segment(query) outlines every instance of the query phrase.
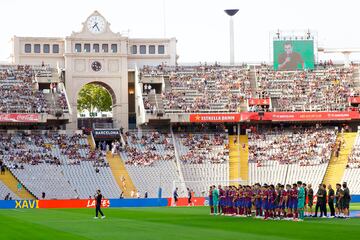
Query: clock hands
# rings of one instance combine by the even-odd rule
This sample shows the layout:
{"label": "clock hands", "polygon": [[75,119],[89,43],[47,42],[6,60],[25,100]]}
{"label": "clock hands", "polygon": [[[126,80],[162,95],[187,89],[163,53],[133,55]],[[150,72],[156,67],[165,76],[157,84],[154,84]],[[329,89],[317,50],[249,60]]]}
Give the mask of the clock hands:
{"label": "clock hands", "polygon": [[98,26],[98,22],[94,22],[96,23],[91,27],[94,29],[96,27],[99,32],[100,30]]}

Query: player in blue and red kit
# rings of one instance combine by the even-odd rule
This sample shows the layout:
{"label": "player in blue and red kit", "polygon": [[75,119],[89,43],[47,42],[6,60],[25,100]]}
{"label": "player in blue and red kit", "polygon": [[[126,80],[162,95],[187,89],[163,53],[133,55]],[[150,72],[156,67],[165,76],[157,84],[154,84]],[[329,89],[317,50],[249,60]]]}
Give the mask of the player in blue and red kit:
{"label": "player in blue and red kit", "polygon": [[267,220],[269,216],[269,189],[268,185],[264,185],[263,187],[262,202],[262,207],[264,211],[264,220]]}
{"label": "player in blue and red kit", "polygon": [[292,204],[292,208],[294,215],[294,220],[297,220],[298,218],[298,193],[297,184],[295,183],[294,182],[293,187],[291,190]]}
{"label": "player in blue and red kit", "polygon": [[224,214],[225,200],[225,190],[221,188],[221,185],[219,185],[219,200],[218,213],[223,215]]}
{"label": "player in blue and red kit", "polygon": [[294,183],[292,188],[291,190],[292,206],[292,210],[294,215],[293,218],[297,220],[298,218],[298,211],[297,207],[298,203],[298,194],[297,185],[298,184]]}
{"label": "player in blue and red kit", "polygon": [[261,187],[259,183],[256,183],[255,186],[254,196],[255,200],[254,198],[254,203],[256,210],[256,217],[258,217],[262,216],[262,201],[261,196],[262,198],[262,192]]}
{"label": "player in blue and red kit", "polygon": [[276,198],[276,194],[275,187],[274,185],[270,185],[269,192],[269,198],[268,196],[269,202],[269,217],[273,218],[275,215],[276,204],[275,202]]}
{"label": "player in blue and red kit", "polygon": [[288,220],[289,219],[293,217],[292,211],[292,207],[293,203],[292,204],[291,190],[291,186],[292,185],[288,184],[286,186],[287,197],[286,206],[287,212],[286,210],[287,216]]}
{"label": "player in blue and red kit", "polygon": [[280,201],[279,205],[281,212],[282,213],[284,218],[286,218],[286,210],[288,198],[288,194],[286,190],[285,189],[284,185],[281,185],[280,197]]}
{"label": "player in blue and red kit", "polygon": [[245,215],[247,216],[251,216],[251,212],[252,202],[253,193],[250,186],[247,186],[246,194],[245,199],[245,204],[246,202],[245,208],[246,212]]}
{"label": "player in blue and red kit", "polygon": [[208,197],[209,197],[209,203],[210,211],[210,215],[213,215],[214,211],[213,200],[212,194],[214,187],[215,186],[210,186]]}

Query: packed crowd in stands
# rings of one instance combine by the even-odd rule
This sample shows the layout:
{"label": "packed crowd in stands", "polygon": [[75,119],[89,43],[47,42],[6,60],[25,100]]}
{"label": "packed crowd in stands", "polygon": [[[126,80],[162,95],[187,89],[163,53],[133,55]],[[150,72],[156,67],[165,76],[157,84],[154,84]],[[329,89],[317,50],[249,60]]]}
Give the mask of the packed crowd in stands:
{"label": "packed crowd in stands", "polygon": [[347,168],[360,168],[360,145],[356,144],[355,144],[352,149],[352,151],[348,158],[348,161]]}
{"label": "packed crowd in stands", "polygon": [[213,68],[213,69],[201,71],[185,72],[179,71],[170,73],[170,79],[169,79],[171,88],[163,93],[162,97],[166,111],[198,112],[207,111],[238,112],[240,105],[250,92],[249,69],[245,68]]}
{"label": "packed crowd in stands", "polygon": [[45,113],[49,112],[49,110],[43,92],[37,90],[34,85],[33,81],[34,81],[36,72],[32,68],[31,66],[26,66],[18,65],[16,66],[0,66],[0,92],[1,96],[0,103],[0,112],[7,113]]}
{"label": "packed crowd in stands", "polygon": [[339,111],[346,110],[348,106],[348,97],[352,95],[357,95],[358,91],[354,87],[353,76],[353,67],[345,68],[335,67],[328,64],[326,68],[321,70],[295,71],[274,71],[271,66],[264,65],[256,71],[257,91],[257,95],[262,98],[271,96],[273,104],[273,111]]}
{"label": "packed crowd in stands", "polygon": [[297,164],[301,166],[311,166],[325,163],[329,161],[336,141],[336,134],[334,130],[323,128],[306,128],[296,127],[284,130],[282,129],[267,130],[260,133],[249,133],[249,162],[257,163],[257,167],[265,166],[268,161],[275,161],[281,164]]}
{"label": "packed crowd in stands", "polygon": [[169,74],[173,72],[197,72],[208,71],[216,69],[221,68],[221,66],[217,61],[213,64],[207,64],[207,62],[203,63],[200,62],[199,65],[193,66],[183,66],[179,65],[175,66],[169,66],[164,63],[160,64],[156,66],[144,65],[140,70],[140,78],[143,76],[157,76],[162,75]]}
{"label": "packed crowd in stands", "polygon": [[66,111],[64,112],[68,111],[68,106],[66,98],[64,93],[62,92],[58,94],[57,99],[57,103],[60,108],[64,111]]}
{"label": "packed crowd in stands", "polygon": [[142,134],[139,134],[135,132],[126,132],[124,135],[126,145],[121,152],[127,164],[132,165],[151,166],[154,162],[164,160],[174,160],[174,147],[172,143],[171,138],[168,134],[161,134],[157,131],[153,131]]}
{"label": "packed crowd in stands", "polygon": [[183,163],[188,164],[217,163],[223,163],[228,161],[228,140],[226,134],[191,134],[181,134],[178,136],[180,145],[180,159]]}
{"label": "packed crowd in stands", "polygon": [[[353,75],[353,66],[347,67],[338,67],[333,65],[331,61],[321,62],[317,69],[313,70],[295,71],[274,71],[272,66],[262,64],[261,67],[255,70],[255,80],[256,88],[251,90],[250,83],[250,69],[246,66],[230,68],[217,65],[203,65],[190,67],[182,66],[171,67],[163,65],[152,67],[146,66],[141,70],[142,74],[159,75],[169,75],[169,80],[165,82],[165,90],[162,94],[162,98],[166,112],[239,112],[241,104],[243,100],[251,98],[272,98],[272,107],[266,106],[251,106],[249,110],[254,112],[261,111],[343,111],[349,109],[348,96],[360,96],[360,90],[354,86]],[[151,109],[152,107],[148,100],[144,99],[145,109]]]}
{"label": "packed crowd in stands", "polygon": [[90,161],[94,162],[94,167],[104,167],[108,166],[103,152],[98,150],[90,150],[90,147],[86,140],[86,136],[77,134],[71,136],[55,133],[42,135],[16,134],[4,134],[0,135],[0,159],[7,163],[10,168],[23,169],[25,164],[36,165],[42,163],[54,164],[58,165],[62,164],[73,165],[80,165],[82,161]]}

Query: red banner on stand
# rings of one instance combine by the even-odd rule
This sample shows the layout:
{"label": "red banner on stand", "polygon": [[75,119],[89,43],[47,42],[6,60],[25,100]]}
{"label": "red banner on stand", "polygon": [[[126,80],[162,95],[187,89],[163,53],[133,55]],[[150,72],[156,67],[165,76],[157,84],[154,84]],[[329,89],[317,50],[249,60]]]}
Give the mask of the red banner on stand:
{"label": "red banner on stand", "polygon": [[348,100],[348,102],[352,103],[353,105],[353,103],[356,104],[360,104],[360,97],[349,97]]}
{"label": "red banner on stand", "polygon": [[207,122],[239,122],[241,117],[240,118],[240,113],[231,113],[213,114],[209,113],[211,114],[190,114],[190,122],[200,122],[198,123]]}
{"label": "red banner on stand", "polygon": [[260,99],[262,98],[252,98],[248,100],[248,102],[249,106],[256,105],[270,105],[270,98]]}
{"label": "red banner on stand", "polygon": [[13,113],[9,114],[5,114],[3,113],[1,114],[0,115],[0,122],[29,122],[31,123],[40,122],[40,114],[20,114],[22,113],[17,114]]}
{"label": "red banner on stand", "polygon": [[323,121],[330,120],[344,120],[359,119],[359,112],[350,111],[348,112],[265,112],[263,117],[262,120],[279,121],[314,121],[325,120]]}
{"label": "red banner on stand", "polygon": [[343,111],[339,112],[265,112],[261,118],[258,112],[243,112],[239,113],[207,114],[190,114],[190,122],[204,123],[207,122],[211,123],[212,122],[232,122],[255,121],[261,120],[268,121],[334,121],[349,120],[360,119],[360,115],[358,111]]}

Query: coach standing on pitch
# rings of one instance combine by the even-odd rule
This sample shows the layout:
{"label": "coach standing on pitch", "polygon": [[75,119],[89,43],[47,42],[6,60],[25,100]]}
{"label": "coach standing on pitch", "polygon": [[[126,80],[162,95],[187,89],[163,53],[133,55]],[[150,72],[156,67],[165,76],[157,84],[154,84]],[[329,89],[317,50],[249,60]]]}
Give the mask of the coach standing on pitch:
{"label": "coach standing on pitch", "polygon": [[100,190],[97,190],[97,192],[94,196],[94,197],[96,201],[96,217],[95,215],[94,219],[98,219],[98,213],[99,213],[103,216],[100,218],[104,219],[105,217],[105,216],[102,211],[101,208],[101,203],[103,196],[104,195],[102,195]]}

